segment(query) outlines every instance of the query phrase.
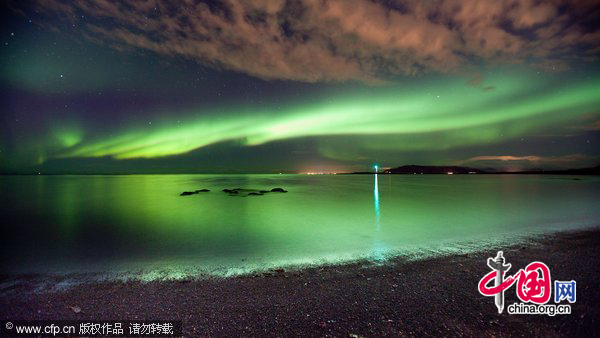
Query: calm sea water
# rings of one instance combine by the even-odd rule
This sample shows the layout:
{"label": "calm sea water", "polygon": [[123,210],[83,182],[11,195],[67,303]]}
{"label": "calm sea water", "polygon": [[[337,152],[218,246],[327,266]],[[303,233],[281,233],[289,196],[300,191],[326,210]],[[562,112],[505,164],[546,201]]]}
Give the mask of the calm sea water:
{"label": "calm sea water", "polygon": [[[330,175],[326,176],[282,175],[131,175],[127,176],[0,176],[1,224],[0,248],[3,258],[0,274],[93,272],[139,274],[150,278],[164,276],[174,277],[193,274],[230,274],[278,266],[328,263],[360,258],[382,261],[391,255],[449,252],[535,233],[596,226],[600,218],[600,179],[596,177],[481,175]],[[262,196],[230,197],[220,189],[237,187],[256,189],[284,187],[289,193],[273,193]],[[181,191],[208,188],[212,192],[189,196],[178,196]]]}

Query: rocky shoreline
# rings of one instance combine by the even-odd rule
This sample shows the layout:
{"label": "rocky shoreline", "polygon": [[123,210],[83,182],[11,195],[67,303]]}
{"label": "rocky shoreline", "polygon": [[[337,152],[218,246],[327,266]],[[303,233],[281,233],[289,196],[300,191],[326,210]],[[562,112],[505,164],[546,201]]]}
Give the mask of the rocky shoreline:
{"label": "rocky shoreline", "polygon": [[[508,247],[495,247],[485,251],[409,261],[399,258],[378,266],[361,263],[303,269],[295,271],[275,270],[271,273],[199,280],[139,282],[109,282],[81,285],[59,292],[36,292],[25,287],[0,289],[0,320],[63,319],[148,319],[181,320],[185,336],[377,336],[445,335],[494,336],[534,335],[539,336],[569,336],[588,335],[600,330],[600,294],[597,287],[600,274],[600,230],[595,228],[585,231],[558,233]],[[572,313],[568,315],[524,315],[498,314],[492,298],[479,295],[477,283],[490,270],[486,265],[487,258],[494,256],[497,250],[503,250],[507,260],[517,270],[536,260],[546,263],[550,268],[553,280],[577,280],[577,301],[571,305]],[[505,293],[507,305],[518,301],[513,287]]]}

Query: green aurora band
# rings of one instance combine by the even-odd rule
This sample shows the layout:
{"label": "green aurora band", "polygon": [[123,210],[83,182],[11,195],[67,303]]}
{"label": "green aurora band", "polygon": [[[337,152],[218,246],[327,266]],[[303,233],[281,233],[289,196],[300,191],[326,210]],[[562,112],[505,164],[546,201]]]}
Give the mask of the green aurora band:
{"label": "green aurora band", "polygon": [[[600,105],[599,84],[597,75],[570,84],[558,75],[544,75],[513,71],[487,77],[485,82],[496,85],[494,90],[484,90],[480,87],[465,85],[464,80],[447,78],[433,82],[424,80],[411,87],[378,87],[338,96],[328,101],[294,104],[282,109],[256,108],[250,110],[246,107],[235,109],[191,112],[182,112],[189,117],[185,123],[174,123],[173,118],[160,120],[155,123],[135,126],[110,131],[110,136],[92,136],[85,138],[86,133],[74,123],[53,129],[54,145],[42,158],[79,158],[108,156],[117,159],[150,158],[182,154],[219,142],[236,141],[248,146],[260,145],[268,142],[305,137],[351,136],[351,145],[362,149],[417,150],[448,148],[464,145],[497,142],[576,119],[578,115],[595,113]],[[347,142],[329,143],[320,150],[324,156],[341,159],[344,147],[349,146]]]}

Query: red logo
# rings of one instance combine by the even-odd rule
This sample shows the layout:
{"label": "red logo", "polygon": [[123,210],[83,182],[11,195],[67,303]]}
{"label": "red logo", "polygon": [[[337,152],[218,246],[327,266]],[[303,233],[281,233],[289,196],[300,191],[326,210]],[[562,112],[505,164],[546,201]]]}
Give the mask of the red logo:
{"label": "red logo", "polygon": [[[511,268],[511,264],[506,264],[503,256],[503,252],[500,250],[495,258],[488,258],[487,264],[492,270],[479,281],[478,288],[480,293],[485,296],[494,296],[494,301],[499,313],[502,313],[504,306],[504,291],[516,283],[517,295],[520,300],[524,302],[529,302],[537,304],[545,304],[551,299],[551,280],[549,268],[543,262],[532,262],[524,269],[519,270],[517,273],[511,276],[505,276],[506,272]],[[494,281],[493,286],[488,286],[490,281]]]}
{"label": "red logo", "polygon": [[482,278],[479,283],[479,289],[480,293],[486,296],[493,296],[507,289],[517,282],[517,295],[522,302],[530,302],[538,304],[545,304],[551,299],[551,283],[550,270],[544,263],[535,261],[531,263],[524,269],[519,270],[516,274],[508,277],[499,285],[488,287],[487,284],[496,277],[498,271],[492,271]]}

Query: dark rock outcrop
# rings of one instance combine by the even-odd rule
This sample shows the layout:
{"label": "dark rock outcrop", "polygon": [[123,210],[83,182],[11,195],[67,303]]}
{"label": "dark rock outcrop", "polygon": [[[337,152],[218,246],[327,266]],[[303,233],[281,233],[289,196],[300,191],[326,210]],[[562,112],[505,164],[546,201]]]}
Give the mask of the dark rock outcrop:
{"label": "dark rock outcrop", "polygon": [[227,189],[222,189],[222,191],[229,194],[229,196],[238,196],[242,197],[251,196],[261,196],[268,193],[273,192],[280,192],[284,193],[288,191],[282,188],[274,188],[270,190],[263,190],[253,189],[239,188],[231,189],[225,188]]}
{"label": "dark rock outcrop", "polygon": [[195,190],[195,193],[204,192],[210,192],[210,190],[208,189],[201,189],[199,190]]}
{"label": "dark rock outcrop", "polygon": [[271,189],[271,192],[287,192],[287,190],[277,187],[279,188],[275,188]]}
{"label": "dark rock outcrop", "polygon": [[180,196],[186,196],[195,194],[198,192],[195,192],[185,191],[181,193]]}

